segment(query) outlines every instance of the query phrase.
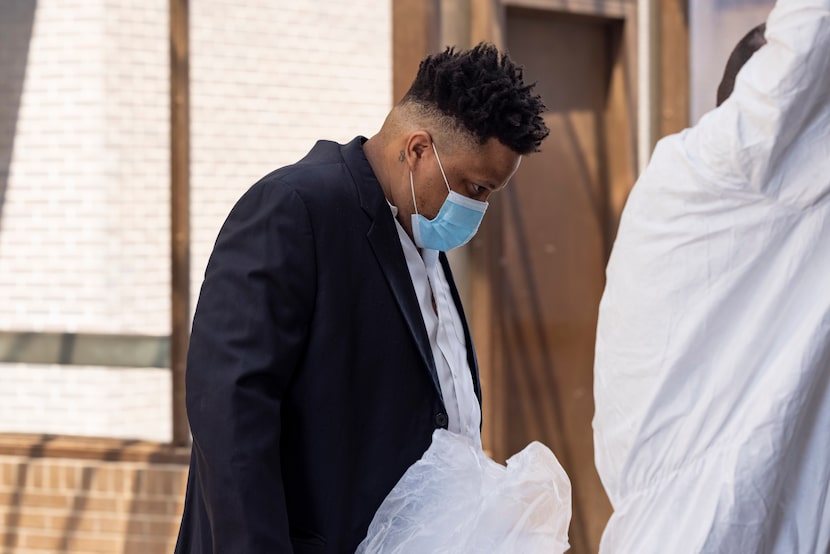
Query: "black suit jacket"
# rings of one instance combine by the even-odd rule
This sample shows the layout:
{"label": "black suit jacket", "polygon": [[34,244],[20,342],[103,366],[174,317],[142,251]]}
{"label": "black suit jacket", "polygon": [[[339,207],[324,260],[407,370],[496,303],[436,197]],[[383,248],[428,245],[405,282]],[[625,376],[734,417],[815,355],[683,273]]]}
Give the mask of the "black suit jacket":
{"label": "black suit jacket", "polygon": [[[191,467],[176,553],[352,553],[364,536],[376,509],[404,472],[429,446],[434,429],[448,425],[431,349],[390,208],[362,150],[363,137],[344,145],[320,141],[301,162],[275,171],[254,185],[233,208],[219,235],[206,272],[194,320],[187,366],[187,408],[193,436]],[[464,327],[474,386],[480,401],[479,378],[469,332],[445,256],[440,257]]]}

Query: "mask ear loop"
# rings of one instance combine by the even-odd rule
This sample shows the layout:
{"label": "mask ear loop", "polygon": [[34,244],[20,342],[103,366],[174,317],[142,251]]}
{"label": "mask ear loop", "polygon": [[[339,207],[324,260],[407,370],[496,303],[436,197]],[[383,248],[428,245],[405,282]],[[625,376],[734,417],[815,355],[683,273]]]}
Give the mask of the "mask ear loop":
{"label": "mask ear loop", "polygon": [[447,179],[439,156],[434,142],[432,142],[432,146],[436,157],[436,159],[438,162],[439,168],[442,174],[442,176],[448,189],[448,192],[452,192]]}
{"label": "mask ear loop", "polygon": [[[443,178],[448,189],[448,192],[452,192],[447,179],[434,142],[432,142],[432,146]],[[412,192],[413,204],[415,209],[415,213],[418,214],[417,205],[414,192],[414,185],[413,174],[411,170],[409,171],[411,194]]]}
{"label": "mask ear loop", "polygon": [[414,189],[413,174],[411,170],[410,169],[409,173],[412,197],[416,215],[418,214],[417,205],[415,198]]}

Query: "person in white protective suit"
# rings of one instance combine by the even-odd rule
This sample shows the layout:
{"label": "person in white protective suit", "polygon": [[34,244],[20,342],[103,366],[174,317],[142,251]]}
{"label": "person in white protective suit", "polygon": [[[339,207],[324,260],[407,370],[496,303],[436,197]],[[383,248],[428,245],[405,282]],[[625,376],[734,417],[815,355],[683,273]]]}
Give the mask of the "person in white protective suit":
{"label": "person in white protective suit", "polygon": [[603,535],[599,552],[612,554],[757,553],[830,553],[830,0],[779,0],[766,22],[765,43],[739,71],[731,96],[692,128],[661,140],[627,202],[607,272],[607,283],[600,307],[596,348],[594,437],[597,467],[614,509]]}

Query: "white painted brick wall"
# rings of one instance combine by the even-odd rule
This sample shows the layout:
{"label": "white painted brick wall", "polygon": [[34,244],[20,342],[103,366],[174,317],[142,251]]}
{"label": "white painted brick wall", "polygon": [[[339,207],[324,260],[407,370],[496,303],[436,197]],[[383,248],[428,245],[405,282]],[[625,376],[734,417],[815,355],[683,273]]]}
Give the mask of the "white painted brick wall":
{"label": "white painted brick wall", "polygon": [[172,435],[171,378],[167,369],[135,368],[116,368],[23,364],[0,364],[0,380],[4,384],[0,389],[0,432],[43,433],[169,441]]}
{"label": "white painted brick wall", "polygon": [[[100,2],[70,1],[63,2],[39,2],[35,14],[18,114],[4,205],[0,214],[0,329],[51,329],[82,328],[100,319],[106,308],[105,296],[86,293],[104,290],[105,282],[102,241],[105,236],[106,190],[99,162],[103,153],[103,92],[96,77],[102,73],[102,37],[99,23]],[[26,15],[22,9],[0,16],[3,27],[22,24],[11,19],[16,15]],[[17,41],[16,47],[26,47]]]}
{"label": "white painted brick wall", "polygon": [[105,72],[103,76],[104,104],[104,139],[107,155],[102,162],[108,184],[109,233],[117,247],[107,267],[107,290],[111,293],[106,321],[117,322],[117,332],[162,335],[170,333],[170,287],[169,103],[168,0],[108,0],[105,4],[103,32]]}
{"label": "white painted brick wall", "polygon": [[[169,334],[169,229],[168,78],[166,0],[127,2],[75,0],[42,0],[37,4],[15,134],[6,194],[0,217],[0,329],[162,334]],[[3,13],[4,25],[16,25]]]}
{"label": "white painted brick wall", "polygon": [[[169,140],[167,0],[38,0],[13,142],[5,202],[0,208],[0,330],[169,334]],[[191,109],[192,309],[215,236],[235,200],[263,174],[300,158],[319,138],[346,142],[358,134],[374,134],[391,105],[391,0],[297,2],[293,0],[191,0]],[[0,431],[43,432],[168,440],[170,435],[170,391],[168,370],[0,364]],[[11,29],[20,29],[24,0],[0,1],[0,50]],[[0,103],[17,101],[2,95],[6,88],[0,87]],[[0,141],[7,149],[12,137],[3,136]]]}
{"label": "white painted brick wall", "polygon": [[[118,1],[42,0],[37,6],[7,188],[0,224],[0,329],[166,334],[169,330],[169,128],[166,0]],[[318,138],[348,141],[356,134],[373,134],[391,105],[391,14],[388,0],[298,2],[195,0],[191,4],[193,290],[195,299],[210,249],[225,215],[239,195],[262,175],[303,155]]]}
{"label": "white painted brick wall", "polygon": [[355,2],[320,0],[313,2],[250,0],[242,3],[231,0],[195,0],[191,3],[192,185],[192,276],[193,310],[201,284],[205,266],[222,222],[237,198],[259,178],[274,169],[300,159],[319,138],[345,142],[360,134],[371,136],[380,126],[392,103],[391,0],[362,0]]}

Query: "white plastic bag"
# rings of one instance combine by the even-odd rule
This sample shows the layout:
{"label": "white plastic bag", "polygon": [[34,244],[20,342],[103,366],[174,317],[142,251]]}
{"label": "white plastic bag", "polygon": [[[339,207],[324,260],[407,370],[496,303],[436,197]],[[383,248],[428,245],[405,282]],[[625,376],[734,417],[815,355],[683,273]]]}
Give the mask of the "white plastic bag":
{"label": "white plastic bag", "polygon": [[508,460],[506,468],[492,460],[469,438],[440,429],[434,432],[432,444],[421,459],[410,467],[381,505],[370,525],[367,536],[357,550],[357,554],[490,553],[562,553],[568,549],[567,534],[571,516],[571,487],[567,475],[551,451],[541,443],[533,442]]}

